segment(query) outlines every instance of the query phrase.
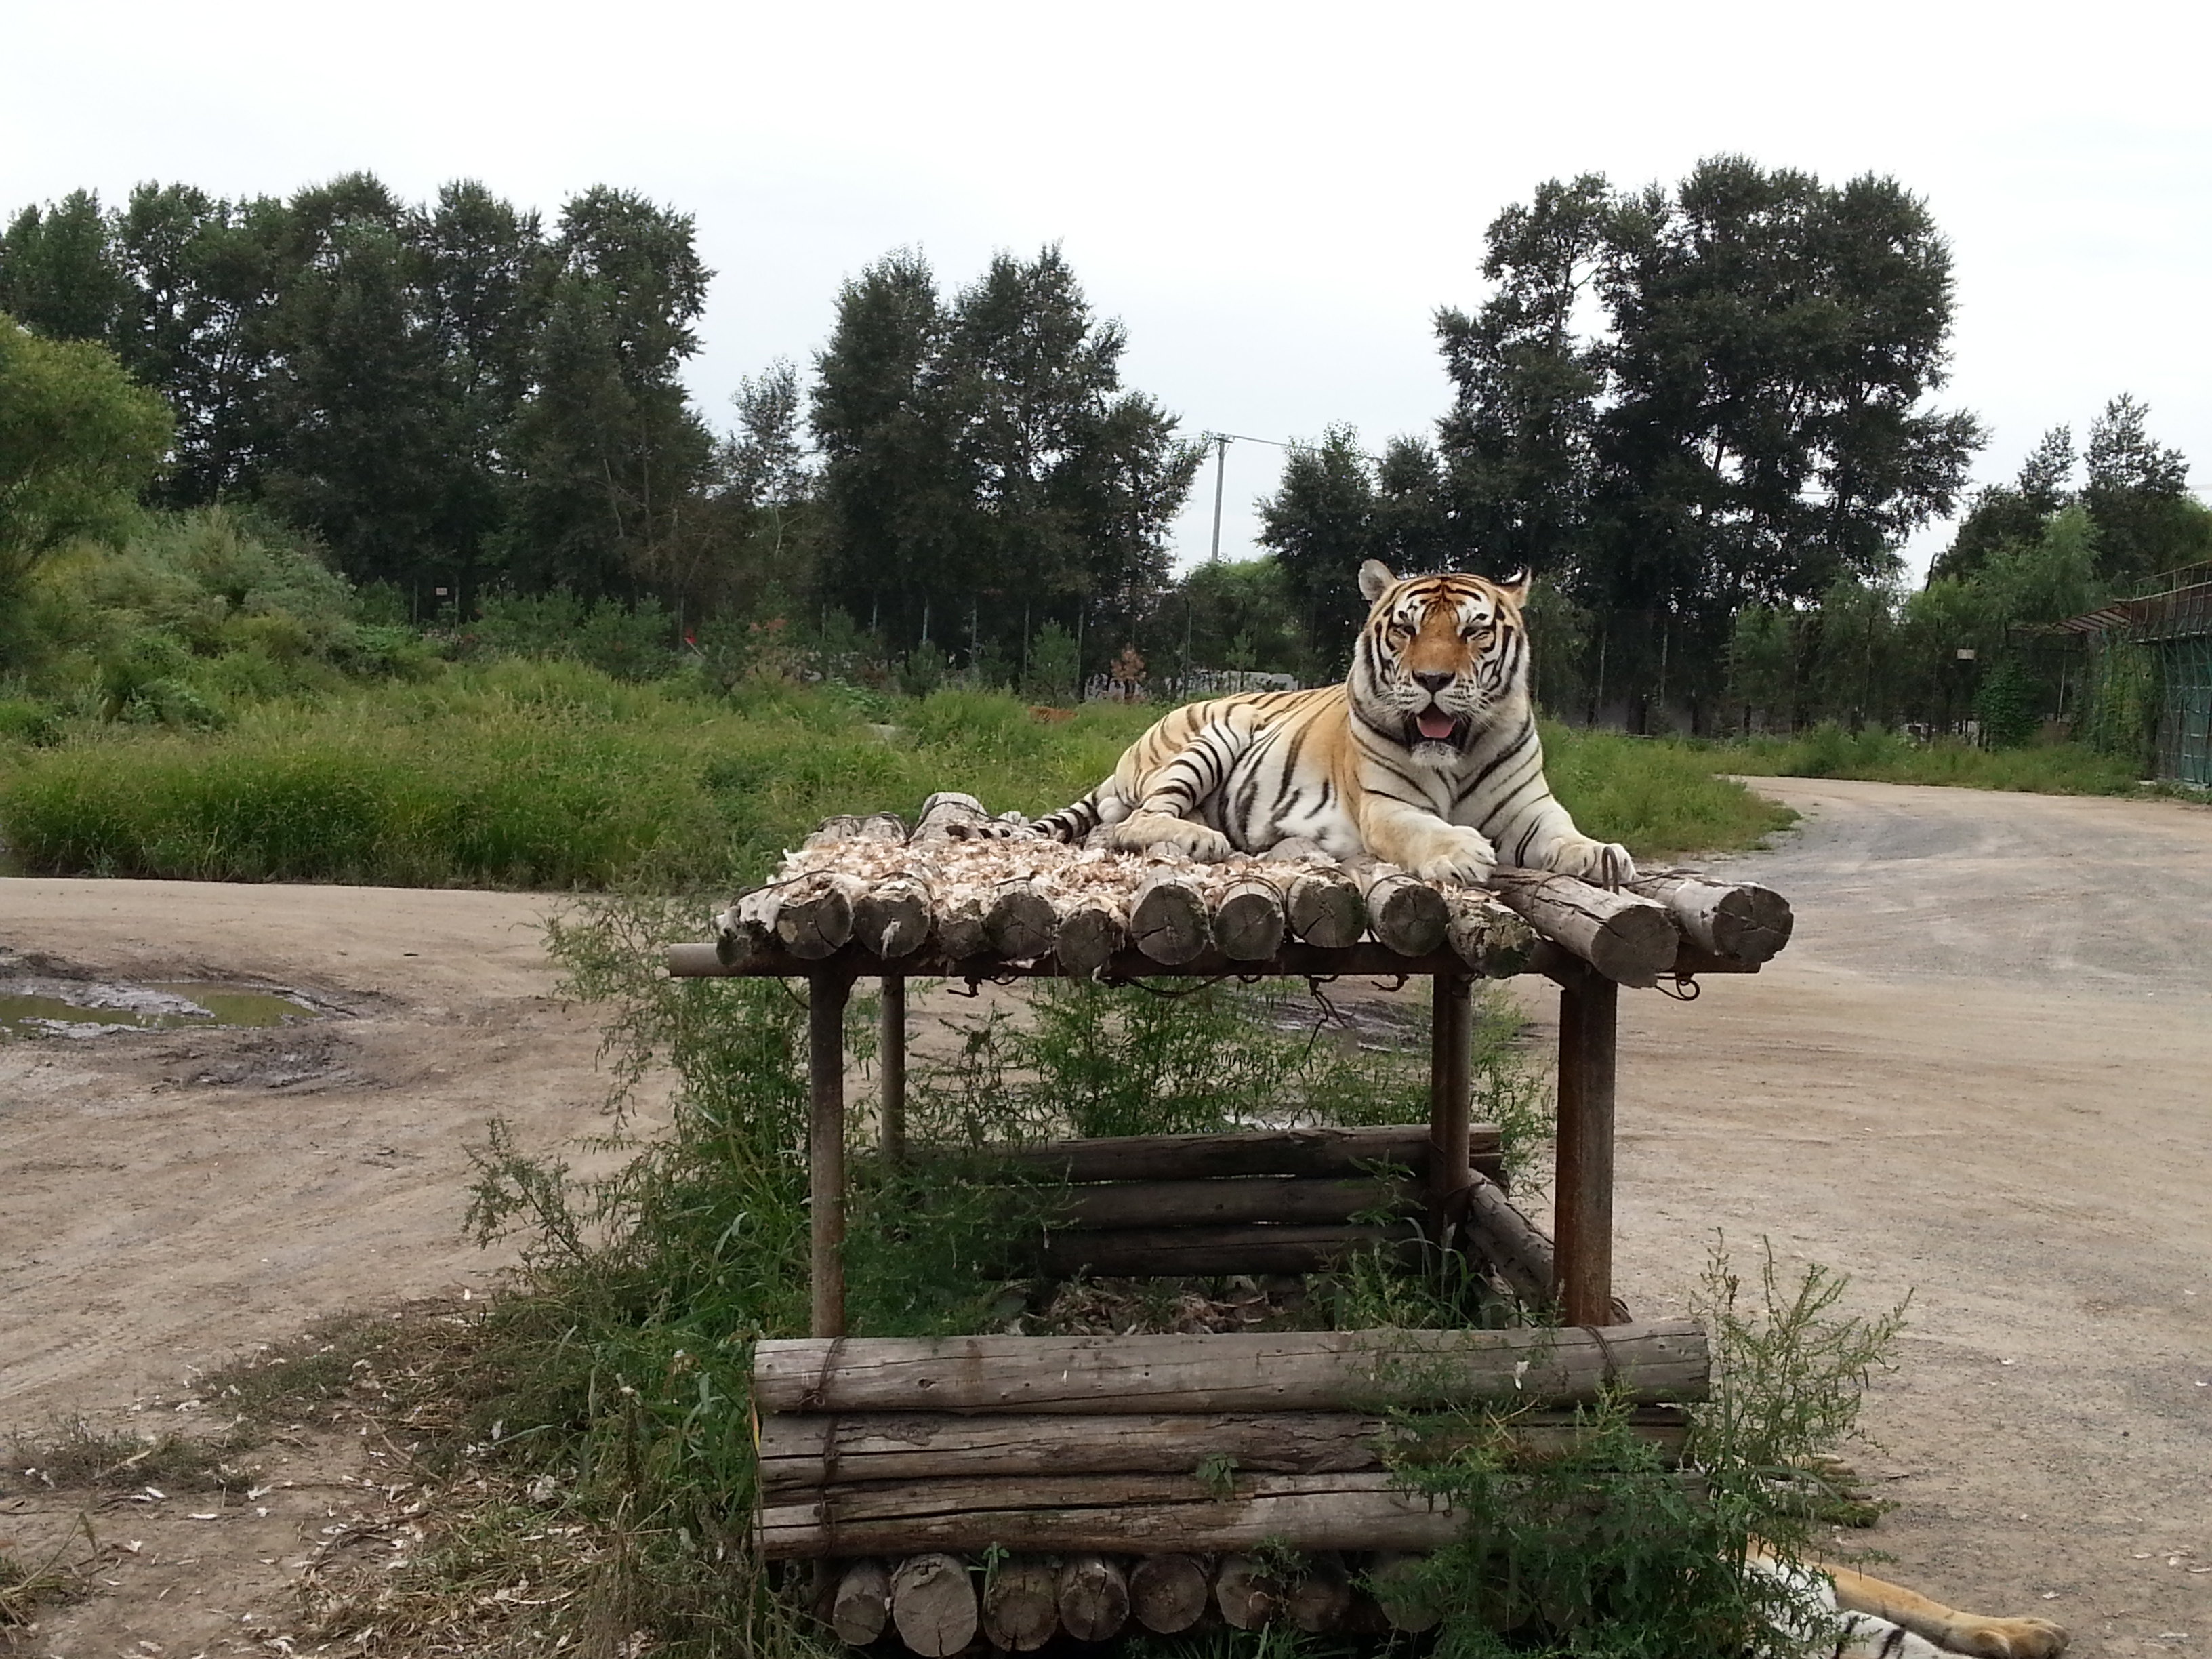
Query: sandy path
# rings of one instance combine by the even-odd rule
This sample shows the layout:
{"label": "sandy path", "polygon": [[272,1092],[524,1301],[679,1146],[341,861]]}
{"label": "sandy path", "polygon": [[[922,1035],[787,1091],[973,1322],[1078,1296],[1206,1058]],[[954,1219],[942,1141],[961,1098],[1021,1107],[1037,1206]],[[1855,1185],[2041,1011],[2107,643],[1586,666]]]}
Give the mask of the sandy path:
{"label": "sandy path", "polygon": [[[1791,951],[1757,978],[1711,979],[1692,1006],[1647,994],[1624,998],[1620,1286],[1642,1312],[1678,1309],[1717,1225],[1744,1267],[1762,1233],[1784,1255],[1847,1270],[1866,1308],[1916,1295],[1903,1367],[1875,1385],[1869,1416],[1887,1449],[1863,1461],[1900,1506],[1867,1541],[1897,1555],[1895,1574],[1967,1606],[2061,1618],[2088,1656],[2202,1651],[2211,1633],[2212,1547],[2212,1214],[2205,1198],[2212,1112],[2212,809],[1779,780],[1759,785],[1812,816],[1774,852],[1735,861],[1791,896],[1800,920]],[[0,946],[136,979],[246,976],[320,992],[357,1016],[301,1031],[0,1045],[0,1425],[188,1390],[192,1367],[294,1333],[317,1315],[483,1282],[495,1263],[459,1239],[466,1145],[498,1111],[550,1146],[596,1124],[589,1015],[558,1006],[533,925],[550,901],[525,895],[0,879]],[[104,1653],[187,1629],[159,1624],[150,1588],[131,1606],[94,1603],[53,1620],[54,1652]],[[1522,981],[1540,1019],[1550,1000]]]}
{"label": "sandy path", "polygon": [[1866,1541],[1899,1557],[1895,1575],[1971,1607],[2044,1613],[2069,1625],[2082,1654],[2189,1653],[2212,1645],[2212,810],[2197,806],[1787,780],[1758,785],[1810,816],[1774,853],[1731,861],[1791,896],[1799,921],[1790,950],[1757,978],[1711,978],[1687,1007],[1648,994],[1623,998],[1619,1279],[1638,1312],[1678,1310],[1717,1226],[1741,1269],[1765,1234],[1786,1260],[1821,1261],[1853,1274],[1855,1302],[1869,1310],[1914,1293],[1902,1365],[1872,1389],[1868,1423],[1887,1449],[1864,1461],[1899,1507]]}
{"label": "sandy path", "polygon": [[306,1026],[0,1043],[0,1427],[188,1393],[191,1367],[295,1334],[318,1316],[483,1284],[501,1261],[462,1238],[467,1147],[495,1114],[514,1115],[533,1146],[558,1144],[598,1122],[592,1017],[558,1004],[537,922],[556,902],[538,895],[15,878],[0,881],[0,945],[121,980],[250,979],[316,992],[350,1015]]}

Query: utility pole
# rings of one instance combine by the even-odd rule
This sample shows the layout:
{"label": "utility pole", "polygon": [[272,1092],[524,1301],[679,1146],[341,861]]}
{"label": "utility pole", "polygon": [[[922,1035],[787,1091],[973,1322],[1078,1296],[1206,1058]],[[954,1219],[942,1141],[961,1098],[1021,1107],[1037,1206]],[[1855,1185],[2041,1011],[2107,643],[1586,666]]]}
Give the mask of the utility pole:
{"label": "utility pole", "polygon": [[1225,453],[1229,434],[1217,433],[1211,434],[1217,450],[1217,484],[1213,514],[1212,540],[1209,563],[1218,563],[1219,559],[1221,526],[1225,473]]}

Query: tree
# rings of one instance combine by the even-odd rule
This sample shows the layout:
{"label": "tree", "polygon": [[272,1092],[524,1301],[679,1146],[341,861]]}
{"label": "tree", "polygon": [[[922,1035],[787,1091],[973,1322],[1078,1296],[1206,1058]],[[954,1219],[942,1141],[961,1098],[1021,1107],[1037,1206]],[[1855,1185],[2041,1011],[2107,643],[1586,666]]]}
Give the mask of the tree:
{"label": "tree", "polygon": [[131,292],[113,338],[118,356],[136,377],[167,397],[177,416],[176,462],[157,488],[157,498],[169,505],[204,504],[230,497],[254,495],[276,440],[264,394],[275,350],[266,325],[277,297],[285,208],[273,198],[232,204],[186,185],[137,185],[115,225],[116,248]]}
{"label": "tree", "polygon": [[1126,336],[1118,323],[1097,319],[1060,250],[1049,246],[1029,261],[1000,254],[975,283],[945,303],[927,263],[913,252],[894,252],[844,286],[831,340],[820,356],[811,420],[823,454],[823,592],[903,647],[933,638],[968,652],[1011,661],[1043,622],[1105,621],[1122,643],[1167,576],[1166,532],[1194,477],[1200,455],[1176,437],[1176,420],[1148,397],[1121,386]]}
{"label": "tree", "polygon": [[1463,568],[1448,486],[1434,450],[1417,439],[1393,438],[1378,458],[1364,452],[1355,428],[1329,428],[1318,446],[1292,447],[1274,495],[1261,502],[1261,542],[1274,551],[1287,595],[1304,623],[1320,663],[1332,671],[1343,665],[1370,607],[1358,591],[1357,573],[1365,559],[1378,558],[1399,574]]}
{"label": "tree", "polygon": [[567,204],[551,252],[553,276],[532,363],[534,390],[516,416],[511,439],[515,479],[511,520],[501,540],[506,573],[523,588],[564,586],[587,598],[636,590],[638,584],[666,578],[681,545],[678,530],[711,460],[712,438],[689,405],[679,368],[698,348],[694,325],[702,308],[709,273],[696,254],[694,220],[632,193],[600,185]]}
{"label": "tree", "polygon": [[173,429],[168,411],[157,397],[133,383],[111,353],[95,343],[43,340],[0,313],[0,596],[14,594],[39,560],[76,537],[114,537],[128,521],[137,494],[161,466]]}
{"label": "tree", "polygon": [[2146,429],[2148,407],[2125,393],[2111,400],[2091,428],[2084,455],[2086,482],[2080,499],[2098,531],[2098,572],[2108,581],[2131,584],[2160,571],[2212,556],[2212,517],[2187,494],[2188,463],[2179,451],[2152,441]]}
{"label": "tree", "polygon": [[1873,581],[1895,567],[1894,548],[1913,527],[1949,507],[1981,433],[1971,416],[1923,407],[1944,380],[1951,301],[1949,254],[1922,204],[1893,180],[1868,176],[1831,188],[1810,175],[1725,156],[1705,161],[1674,189],[1618,194],[1595,176],[1547,185],[1490,226],[1486,270],[1498,289],[1477,313],[1439,313],[1437,328],[1456,398],[1437,434],[1461,519],[1487,562],[1508,547],[1514,561],[1560,572],[1574,597],[1591,609],[1616,685],[1694,704],[1719,687],[1731,618],[1744,605],[1809,602],[1844,574]]}
{"label": "tree", "polygon": [[1986,486],[1976,493],[1950,546],[1931,563],[1930,575],[1964,577],[1972,574],[1993,550],[2008,544],[2032,542],[2040,535],[2044,521],[2074,497],[2070,482],[2076,465],[2070,428],[2062,424],[2047,431],[2023,465],[2014,484]]}
{"label": "tree", "polygon": [[109,223],[94,193],[80,190],[43,210],[34,205],[22,209],[0,241],[0,310],[46,338],[110,343],[130,289],[115,258]]}
{"label": "tree", "polygon": [[428,293],[411,213],[372,176],[357,173],[296,194],[284,219],[280,296],[267,322],[274,356],[263,392],[276,434],[264,474],[264,493],[288,519],[322,537],[349,577],[403,584],[440,569],[451,549],[439,545],[441,511],[471,458],[455,441],[456,399],[436,322],[424,303]]}

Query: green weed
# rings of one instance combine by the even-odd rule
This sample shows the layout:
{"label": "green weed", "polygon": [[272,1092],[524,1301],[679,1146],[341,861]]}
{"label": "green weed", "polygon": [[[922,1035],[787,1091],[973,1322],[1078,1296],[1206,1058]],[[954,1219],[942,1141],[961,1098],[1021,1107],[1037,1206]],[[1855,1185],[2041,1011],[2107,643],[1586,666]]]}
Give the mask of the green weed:
{"label": "green weed", "polygon": [[1987,750],[1948,738],[1922,744],[1899,733],[1872,727],[1853,733],[1831,721],[1790,739],[1759,738],[1711,750],[1708,758],[1717,769],[1747,775],[1830,778],[2063,794],[2130,794],[2137,793],[2137,763],[2075,742]]}

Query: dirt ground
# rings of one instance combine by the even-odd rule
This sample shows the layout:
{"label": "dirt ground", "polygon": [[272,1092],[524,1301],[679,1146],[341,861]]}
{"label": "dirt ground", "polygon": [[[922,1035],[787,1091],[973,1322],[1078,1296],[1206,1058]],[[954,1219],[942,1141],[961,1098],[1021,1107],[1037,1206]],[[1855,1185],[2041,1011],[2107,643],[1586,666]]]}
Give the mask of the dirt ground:
{"label": "dirt ground", "polygon": [[[1801,781],[1759,783],[1810,816],[1772,852],[1730,861],[1790,895],[1799,919],[1791,950],[1758,977],[1709,979],[1694,1005],[1643,994],[1623,998],[1619,1286],[1641,1315],[1679,1310],[1717,1227],[1741,1268],[1765,1235],[1786,1261],[1818,1260],[1853,1274],[1856,1303],[1871,1310],[1914,1293],[1902,1367],[1875,1384],[1868,1417],[1883,1447],[1860,1463],[1899,1507],[1864,1542],[1895,1554],[1894,1576],[1965,1606],[2059,1618],[2087,1656],[2191,1652],[2212,1642],[2212,1215],[2203,1197],[2212,1097],[2212,808]],[[468,1145],[498,1113],[543,1148],[599,1127],[590,1015],[559,1005],[535,925],[552,902],[528,895],[0,878],[0,949],[121,981],[242,980],[310,991],[344,1016],[306,1027],[0,1042],[0,1431],[76,1416],[131,1429],[221,1409],[192,1392],[199,1371],[339,1311],[482,1291],[502,1263],[461,1238]],[[224,1510],[188,1496],[113,1495],[94,1513],[100,1595],[50,1613],[21,1650],[64,1657],[283,1650],[299,1564],[391,1470],[392,1449],[305,1431],[264,1453],[266,1491]],[[75,1514],[34,1479],[0,1468],[0,1553],[32,1555]],[[1523,981],[1532,1016],[1545,1020],[1550,999]]]}

